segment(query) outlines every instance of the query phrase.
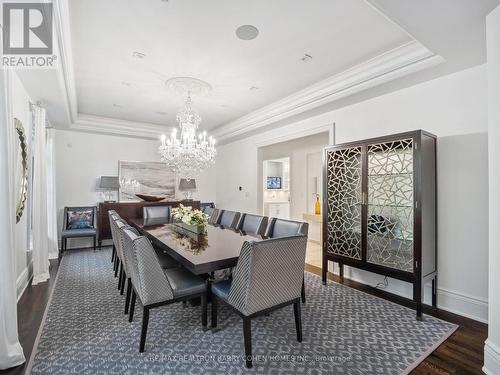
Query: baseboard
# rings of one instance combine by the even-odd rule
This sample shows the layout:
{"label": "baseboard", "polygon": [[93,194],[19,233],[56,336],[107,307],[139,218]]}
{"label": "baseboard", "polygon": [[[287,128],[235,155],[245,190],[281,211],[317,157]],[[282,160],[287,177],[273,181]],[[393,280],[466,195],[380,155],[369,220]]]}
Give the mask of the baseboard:
{"label": "baseboard", "polygon": [[494,344],[488,339],[485,343],[484,356],[484,365],[482,369],[485,374],[490,375],[495,375],[500,374],[500,348]]}
{"label": "baseboard", "polygon": [[18,277],[16,281],[16,286],[17,300],[18,302],[29,284],[30,281],[33,276],[32,269],[32,263],[28,264]]}
{"label": "baseboard", "polygon": [[438,288],[438,307],[443,310],[469,318],[484,323],[488,324],[488,302],[485,300],[459,292],[443,288]]}
{"label": "baseboard", "polygon": [[[488,324],[488,301],[483,299],[450,289],[444,288],[440,288],[438,283],[438,296],[437,300],[439,309],[459,315],[484,323]],[[347,266],[345,272],[347,278],[360,283],[370,285],[376,285],[380,280],[381,276],[367,272],[363,274],[360,270],[354,269],[349,270]],[[401,281],[393,279],[389,279],[389,286],[383,290],[407,298],[412,298],[411,284],[405,283]],[[424,291],[425,303],[430,304],[431,289],[427,284]]]}

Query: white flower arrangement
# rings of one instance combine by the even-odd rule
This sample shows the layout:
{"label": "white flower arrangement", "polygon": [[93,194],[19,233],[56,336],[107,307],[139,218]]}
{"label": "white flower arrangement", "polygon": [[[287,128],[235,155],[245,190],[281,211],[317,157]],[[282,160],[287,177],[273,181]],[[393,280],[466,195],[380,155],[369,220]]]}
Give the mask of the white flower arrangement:
{"label": "white flower arrangement", "polygon": [[208,224],[209,215],[206,214],[199,210],[194,209],[190,206],[184,206],[180,203],[179,207],[173,208],[172,213],[174,221],[180,222],[184,223],[188,225],[200,226],[204,226]]}

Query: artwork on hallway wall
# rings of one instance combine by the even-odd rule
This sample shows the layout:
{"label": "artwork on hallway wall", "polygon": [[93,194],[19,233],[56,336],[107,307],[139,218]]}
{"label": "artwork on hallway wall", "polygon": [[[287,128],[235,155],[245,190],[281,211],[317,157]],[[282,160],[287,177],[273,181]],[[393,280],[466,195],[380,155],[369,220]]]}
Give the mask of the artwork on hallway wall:
{"label": "artwork on hallway wall", "polygon": [[119,202],[130,201],[137,201],[141,200],[135,194],[145,194],[157,196],[163,196],[167,199],[175,200],[175,186],[176,178],[175,174],[165,163],[157,162],[119,161],[119,175],[120,185]]}

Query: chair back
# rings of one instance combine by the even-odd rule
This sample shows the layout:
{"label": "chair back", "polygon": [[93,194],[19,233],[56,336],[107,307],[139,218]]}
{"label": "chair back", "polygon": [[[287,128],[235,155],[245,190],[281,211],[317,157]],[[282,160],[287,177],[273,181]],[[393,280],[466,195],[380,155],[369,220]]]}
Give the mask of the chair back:
{"label": "chair back", "polygon": [[69,220],[69,216],[74,213],[75,214],[82,214],[90,211],[92,216],[90,220],[91,222],[92,228],[96,228],[97,214],[97,207],[93,206],[89,206],[85,207],[65,207],[64,209],[63,220],[63,230],[68,230]]}
{"label": "chair back", "polygon": [[226,210],[221,210],[217,222],[221,227],[231,229],[236,229],[240,215],[240,213],[238,212]]}
{"label": "chair back", "polygon": [[143,218],[146,219],[152,219],[161,218],[170,219],[171,210],[170,212],[171,207],[169,206],[147,206],[143,207]]}
{"label": "chair back", "polygon": [[131,278],[131,275],[134,271],[132,265],[132,256],[130,248],[127,248],[125,244],[126,240],[124,231],[128,230],[132,232],[136,235],[139,235],[136,229],[130,226],[125,222],[121,220],[117,220],[115,224],[115,230],[117,238],[117,245],[115,245],[118,253],[120,253],[121,259],[122,260],[126,275]]}
{"label": "chair back", "polygon": [[121,219],[119,215],[113,210],[109,210],[111,211],[108,211],[108,216],[110,228],[111,235],[114,246],[117,247],[118,237],[117,233],[116,232],[116,228],[115,221]]}
{"label": "chair back", "polygon": [[266,216],[262,216],[244,213],[242,213],[237,226],[237,230],[243,234],[254,235],[263,237],[265,235],[265,231],[268,223],[268,219]]}
{"label": "chair back", "polygon": [[127,222],[121,219],[114,219],[112,217],[110,223],[111,227],[112,237],[115,244],[116,252],[119,259],[123,261],[123,245],[121,236],[120,231],[123,227],[127,227],[128,226]]}
{"label": "chair back", "polygon": [[282,219],[275,218],[271,218],[267,227],[265,234],[265,238],[275,238],[292,236],[297,235],[308,235],[308,223]]}
{"label": "chair back", "polygon": [[227,301],[234,307],[247,316],[274,306],[300,298],[303,278],[307,240],[306,236],[301,235],[260,241],[244,241],[237,265],[233,273],[233,278]]}
{"label": "chair back", "polygon": [[215,204],[212,202],[204,202],[200,203],[200,210],[206,213],[205,210],[205,209],[210,208],[215,208]]}
{"label": "chair back", "polygon": [[216,225],[218,220],[219,214],[219,210],[215,208],[211,208],[211,213],[207,212],[204,212],[209,215],[208,223],[212,225]]}
{"label": "chair back", "polygon": [[155,252],[149,240],[145,236],[140,236],[128,229],[124,229],[124,242],[125,246],[131,255],[131,264],[132,272],[130,272],[131,277],[135,290],[143,305],[145,306],[173,299],[173,292],[167,278],[162,270]]}

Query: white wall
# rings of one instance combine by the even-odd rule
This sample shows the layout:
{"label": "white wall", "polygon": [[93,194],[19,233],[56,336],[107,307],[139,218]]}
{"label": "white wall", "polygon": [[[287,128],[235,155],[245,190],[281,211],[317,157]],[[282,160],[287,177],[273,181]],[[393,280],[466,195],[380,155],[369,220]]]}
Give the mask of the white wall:
{"label": "white wall", "polygon": [[[336,143],[363,139],[388,134],[418,129],[424,129],[438,135],[438,263],[439,279],[438,304],[441,308],[483,321],[487,320],[488,285],[487,280],[488,255],[487,138],[487,110],[486,99],[487,87],[486,66],[479,66],[369,100],[241,140],[220,147],[217,163],[217,204],[233,209],[253,211],[257,210],[257,149],[260,143],[279,137],[288,132],[295,132],[336,123]],[[380,281],[380,276],[357,270],[346,270],[346,276],[374,285]],[[390,280],[389,291],[411,297],[411,285],[395,280]],[[222,183],[225,176],[231,176],[227,183]],[[236,191],[239,185],[243,186],[243,192]],[[426,291],[426,299],[430,298],[430,290]]]}
{"label": "white wall", "polygon": [[483,371],[487,374],[500,374],[500,295],[498,291],[500,284],[500,241],[498,234],[500,223],[500,125],[500,7],[497,7],[487,18],[487,50],[488,72],[488,110],[489,146],[489,196],[490,202],[489,223],[489,304],[488,338],[485,344],[485,359]]}
{"label": "white wall", "polygon": [[[15,224],[15,239],[16,261],[17,289],[18,297],[26,286],[32,274],[32,258],[28,243],[28,207],[27,209],[28,202],[26,202],[26,207],[19,223]],[[12,106],[13,116],[21,121],[24,127],[25,133],[28,139],[28,143],[30,142],[31,126],[30,98],[26,90],[15,72],[12,73]]]}
{"label": "white wall", "polygon": [[[101,175],[118,176],[118,160],[143,161],[159,161],[158,146],[160,141],[146,140],[127,137],[60,130],[56,130],[55,142],[56,156],[56,178],[58,223],[59,233],[62,226],[62,214],[65,206],[75,206],[96,205],[104,200],[103,193],[97,189]],[[215,201],[215,195],[215,168],[211,168],[197,178],[198,191],[193,197],[204,201]],[[76,239],[68,241],[68,248],[75,247],[91,246],[91,239]]]}

